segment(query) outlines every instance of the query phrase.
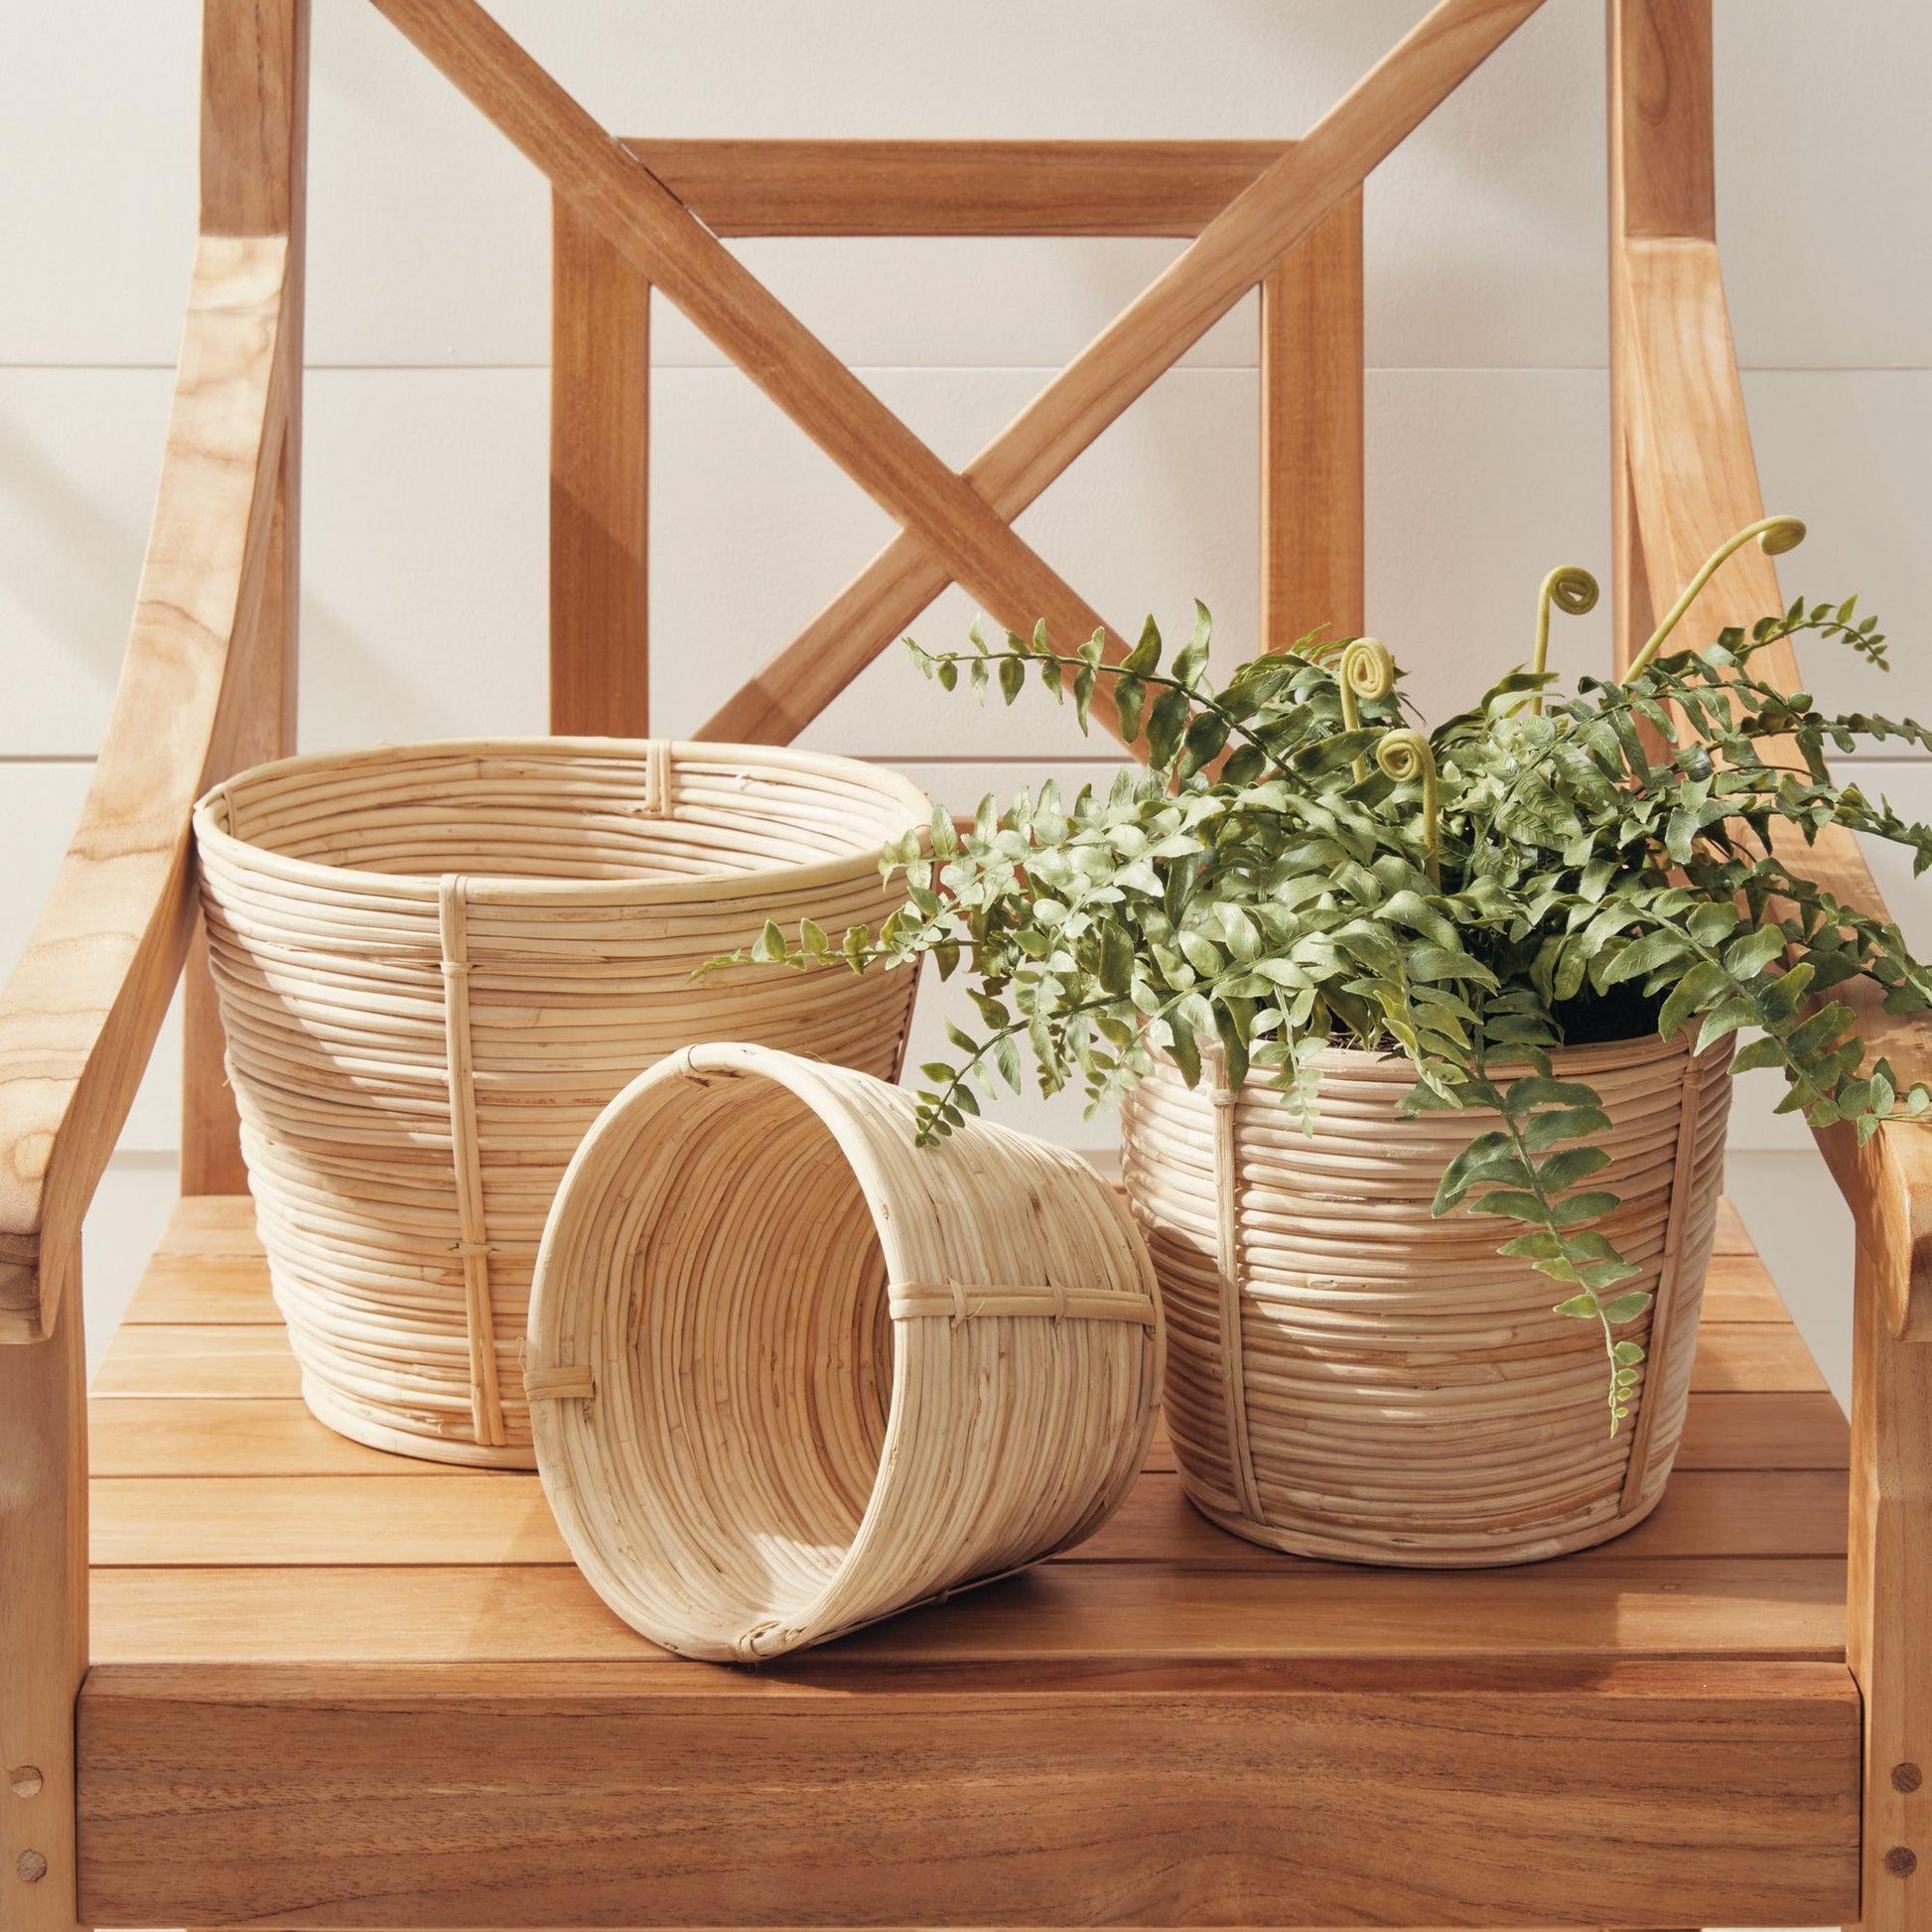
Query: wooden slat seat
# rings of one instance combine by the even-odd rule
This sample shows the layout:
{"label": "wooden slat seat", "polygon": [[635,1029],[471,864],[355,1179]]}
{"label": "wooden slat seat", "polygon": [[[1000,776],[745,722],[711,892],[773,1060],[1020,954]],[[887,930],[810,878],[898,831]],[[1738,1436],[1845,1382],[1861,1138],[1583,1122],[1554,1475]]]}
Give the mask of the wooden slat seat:
{"label": "wooden slat seat", "polygon": [[[1184,1504],[1164,1440],[1123,1512],[1092,1541],[1031,1575],[898,1619],[759,1674],[670,1660],[608,1613],[570,1564],[535,1477],[446,1469],[349,1445],[305,1412],[244,1199],[185,1199],[98,1373],[91,1403],[93,1665],[80,1701],[80,1822],[89,1922],[126,1922],[137,1904],[197,1924],[610,1923],[779,1922],[1350,1922],[1453,1924],[1514,1898],[1516,1923],[1784,1923],[1849,1920],[1857,1903],[1859,1702],[1844,1656],[1848,1428],[1734,1216],[1723,1225],[1680,1471],[1656,1515],[1616,1544],[1530,1569],[1433,1576],[1287,1560],[1219,1533]],[[1490,1836],[1510,1846],[1508,1882],[1469,1851]]]}

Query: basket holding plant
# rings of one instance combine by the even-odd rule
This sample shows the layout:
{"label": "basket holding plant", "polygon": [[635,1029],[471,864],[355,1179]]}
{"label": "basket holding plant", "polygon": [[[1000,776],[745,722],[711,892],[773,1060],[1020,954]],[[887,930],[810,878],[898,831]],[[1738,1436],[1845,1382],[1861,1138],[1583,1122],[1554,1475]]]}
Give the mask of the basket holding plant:
{"label": "basket holding plant", "polygon": [[1072,703],[1082,728],[1099,702],[1147,767],[1065,801],[1049,782],[958,830],[946,815],[885,856],[907,899],[878,930],[766,929],[743,957],[802,966],[842,959],[859,972],[933,957],[944,976],[966,968],[979,1026],[947,1030],[960,1059],[925,1065],[919,1117],[926,1136],[945,1136],[998,1080],[1018,1089],[1029,1053],[1046,1091],[1078,1083],[1096,1108],[1114,1101],[1169,1057],[1190,1086],[1208,1076],[1234,1090],[1263,1068],[1289,1111],[1312,1126],[1319,1054],[1336,1042],[1404,1059],[1415,1077],[1404,1110],[1483,1109],[1495,1116],[1441,1172],[1434,1212],[1465,1208],[1516,1224],[1502,1248],[1562,1286],[1557,1311],[1600,1327],[1613,1432],[1642,1377],[1640,1271],[1604,1230],[1619,1201],[1603,1184],[1605,1111],[1589,1083],[1554,1074],[1550,1054],[1570,1044],[1693,1031],[1697,1048],[1748,1031],[1732,1069],[1776,1065],[1790,1086],[1783,1105],[1822,1125],[1926,1113],[1932,1096],[1866,1056],[1837,988],[1872,980],[1892,1014],[1932,1007],[1932,977],[1892,925],[1842,902],[1792,865],[1779,825],[1812,839],[1828,824],[1901,843],[1932,864],[1932,831],[1829,775],[1826,751],[1890,739],[1932,750],[1925,727],[1863,713],[1831,714],[1763,676],[1758,660],[1775,640],[1816,634],[1884,669],[1884,638],[1853,604],[1804,604],[1693,650],[1672,645],[1672,630],[1712,573],[1745,540],[1787,550],[1804,526],[1778,517],[1739,533],[1711,560],[1624,674],[1559,693],[1545,664],[1551,608],[1585,612],[1596,599],[1587,572],[1553,571],[1539,598],[1535,654],[1464,711],[1426,731],[1412,721],[1396,664],[1376,640],[1305,641],[1208,681],[1209,615],[1171,660],[1151,619],[1131,653],[1109,665],[1099,634],[1064,652],[1041,630],[938,654],[907,643],[927,676],[1016,702],[1032,680]]}

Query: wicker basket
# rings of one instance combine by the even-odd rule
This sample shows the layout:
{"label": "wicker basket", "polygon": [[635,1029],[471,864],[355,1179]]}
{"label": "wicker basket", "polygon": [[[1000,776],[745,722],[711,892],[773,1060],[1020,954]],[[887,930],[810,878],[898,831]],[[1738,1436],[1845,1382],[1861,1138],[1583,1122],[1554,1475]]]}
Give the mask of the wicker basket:
{"label": "wicker basket", "polygon": [[1111,1515],[1139,1471],[1152,1430],[1164,1345],[1153,1271],[1144,1245],[1117,1194],[1073,1155],[994,1126],[970,1122],[937,1149],[914,1147],[912,1097],[881,1080],[751,1045],[716,1043],[677,1054],[625,1089],[589,1134],[560,1188],[538,1260],[526,1357],[539,1465],[562,1534],[602,1597],[634,1628],[683,1655],[748,1662],[817,1643],[925,1599],[1010,1573],[1080,1540]]}
{"label": "wicker basket", "polygon": [[1595,1544],[1635,1525],[1661,1498],[1684,1423],[1705,1273],[1718,1209],[1728,1093],[1728,1041],[1693,1060],[1684,1043],[1647,1039],[1562,1051],[1556,1071],[1595,1085],[1610,1117],[1612,1166],[1588,1184],[1617,1191],[1623,1203],[1602,1228],[1643,1274],[1626,1285],[1656,1293],[1650,1314],[1623,1330],[1648,1352],[1629,1420],[1610,1437],[1602,1329],[1550,1311],[1564,1291],[1525,1264],[1496,1255],[1508,1224],[1464,1211],[1434,1220],[1430,1205],[1446,1161],[1496,1118],[1444,1112],[1399,1120],[1395,1104],[1414,1082],[1406,1062],[1348,1049],[1323,1054],[1317,1124],[1306,1137],[1259,1074],[1236,1096],[1187,1086],[1170,1063],[1131,1095],[1125,1111],[1125,1183],[1154,1253],[1171,1330],[1165,1411],[1188,1497],[1216,1524],[1259,1543],[1312,1557],[1451,1568],[1535,1560]]}
{"label": "wicker basket", "polygon": [[620,1086],[665,1052],[722,1032],[892,1074],[899,1057],[915,976],[744,968],[692,980],[703,961],[755,937],[763,921],[875,922],[897,902],[877,869],[881,846],[928,817],[924,796],[897,775],[852,761],[765,748],[563,739],[441,744],[289,759],[246,772],[209,792],[195,812],[210,952],[259,1224],[311,1410],[357,1441],[437,1460],[522,1468],[534,1465],[517,1365],[534,1255],[558,1179],[587,1127]]}

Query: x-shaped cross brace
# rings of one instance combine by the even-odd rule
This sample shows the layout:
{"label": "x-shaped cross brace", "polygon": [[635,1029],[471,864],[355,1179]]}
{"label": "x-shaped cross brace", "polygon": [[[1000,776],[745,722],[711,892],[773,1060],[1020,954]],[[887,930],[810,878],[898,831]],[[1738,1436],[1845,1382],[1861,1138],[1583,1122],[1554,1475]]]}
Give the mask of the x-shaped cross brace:
{"label": "x-shaped cross brace", "polygon": [[[1065,647],[1105,628],[1110,658],[1126,649],[1120,635],[1010,527],[1015,519],[1082,451],[1254,285],[1540,5],[1542,0],[1444,0],[1294,148],[1257,178],[962,474],[955,474],[815,338],[636,157],[610,136],[475,0],[375,0],[375,4],[542,171],[583,219],[666,295],[900,525],[900,533],[817,619],[705,727],[705,737],[787,739],[954,579],[1006,626],[1028,632],[1040,618]],[[1095,714],[1116,723],[1103,693]]]}

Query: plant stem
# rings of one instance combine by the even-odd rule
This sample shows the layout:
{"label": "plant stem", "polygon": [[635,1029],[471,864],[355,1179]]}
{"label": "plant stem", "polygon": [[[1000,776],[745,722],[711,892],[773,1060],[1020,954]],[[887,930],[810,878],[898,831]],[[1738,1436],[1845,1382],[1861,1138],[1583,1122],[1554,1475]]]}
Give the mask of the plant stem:
{"label": "plant stem", "polygon": [[1225,721],[1231,735],[1238,734],[1262,756],[1279,775],[1292,780],[1295,774],[1278,760],[1265,743],[1209,695],[1163,672],[1129,672],[1119,664],[1088,665],[1086,659],[1055,652],[1028,652],[1024,654],[1008,651],[988,654],[984,659],[970,652],[928,653],[931,663],[971,664],[977,661],[991,661],[999,657],[1018,657],[1021,662],[1048,662],[1063,669],[1079,670],[1090,668],[1118,679],[1128,676],[1150,686],[1182,692],[1193,703]]}
{"label": "plant stem", "polygon": [[[1583,615],[1594,608],[1599,596],[1599,587],[1595,578],[1582,567],[1566,565],[1555,568],[1546,575],[1538,593],[1538,610],[1532,670],[1540,675],[1546,672],[1552,609],[1558,605],[1571,615]],[[1543,716],[1545,695],[1540,687],[1530,700],[1533,715]]]}
{"label": "plant stem", "polygon": [[1714,552],[1689,583],[1621,678],[1626,683],[1644,670],[1719,568],[1745,543],[1755,537],[1765,555],[1780,555],[1796,547],[1804,538],[1807,528],[1800,519],[1783,516],[1764,517],[1732,535]]}

